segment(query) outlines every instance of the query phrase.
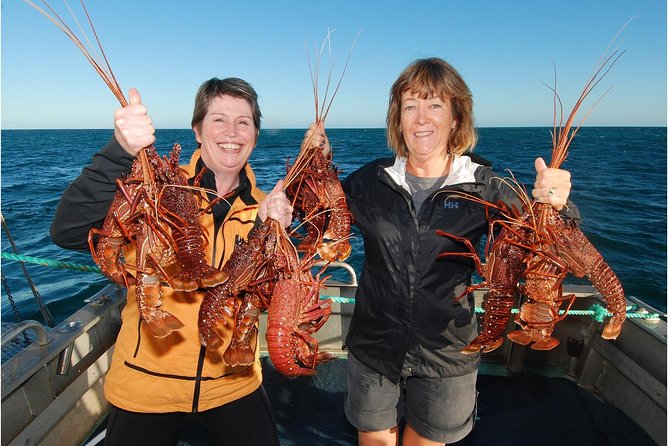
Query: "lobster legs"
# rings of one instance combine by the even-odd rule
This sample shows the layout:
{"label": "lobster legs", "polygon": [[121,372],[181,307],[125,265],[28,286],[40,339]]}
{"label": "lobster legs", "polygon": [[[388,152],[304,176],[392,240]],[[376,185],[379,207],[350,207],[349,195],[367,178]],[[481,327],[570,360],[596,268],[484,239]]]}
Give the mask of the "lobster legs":
{"label": "lobster legs", "polygon": [[518,233],[504,228],[493,246],[488,259],[487,266],[483,266],[474,248],[468,239],[443,232],[437,230],[438,234],[460,242],[467,246],[469,252],[459,253],[442,253],[438,257],[453,256],[469,257],[475,264],[479,274],[486,279],[484,283],[466,289],[463,294],[467,294],[477,288],[486,286],[490,288],[482,304],[484,312],[482,317],[480,333],[472,342],[461,351],[465,354],[472,354],[480,351],[489,353],[503,344],[503,334],[510,320],[520,277],[525,250],[514,241]]}
{"label": "lobster legs", "polygon": [[[189,187],[186,177],[178,165],[181,146],[175,143],[169,159],[162,159],[152,146],[141,150],[133,164],[129,175],[116,181],[117,191],[101,229],[90,229],[88,240],[93,259],[100,267],[103,273],[114,282],[128,287],[134,284],[141,315],[152,333],[161,338],[182,327],[181,322],[173,316],[157,308],[161,306],[160,287],[163,280],[177,291],[192,291],[200,287],[213,287],[227,281],[227,274],[212,267],[206,261],[206,235],[199,223],[200,203]],[[135,245],[136,265],[131,265],[122,261],[123,251],[127,245]]]}

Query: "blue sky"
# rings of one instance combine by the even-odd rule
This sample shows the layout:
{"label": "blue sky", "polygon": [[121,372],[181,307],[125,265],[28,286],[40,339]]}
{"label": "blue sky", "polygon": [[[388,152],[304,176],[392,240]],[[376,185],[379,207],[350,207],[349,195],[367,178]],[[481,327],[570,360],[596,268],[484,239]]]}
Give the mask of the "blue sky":
{"label": "blue sky", "polygon": [[[389,88],[403,68],[416,58],[436,56],[444,58],[459,70],[473,92],[476,121],[479,126],[550,126],[552,122],[552,95],[541,82],[552,84],[556,64],[558,89],[566,108],[570,108],[609,42],[626,21],[635,16],[615,45],[627,52],[595,91],[592,100],[612,88],[588,119],[587,125],[666,125],[666,0],[456,1],[447,0],[375,1],[354,0],[268,1],[113,1],[89,0],[86,4],[122,90],[138,88],[157,128],[188,128],[195,91],[202,81],[212,77],[239,76],[251,82],[260,95],[264,128],[305,128],[314,118],[314,105],[307,59],[323,41],[328,29],[333,29],[330,54],[322,58],[320,80],[325,79],[328,65],[332,62],[335,81],[340,74],[356,35],[360,32],[347,71],[326,122],[329,128],[384,127]],[[76,48],[51,22],[20,0],[6,0],[2,2],[2,128],[112,128],[117,101]],[[50,0],[53,7],[74,27],[61,0]],[[78,0],[71,0],[72,9],[79,9]]]}

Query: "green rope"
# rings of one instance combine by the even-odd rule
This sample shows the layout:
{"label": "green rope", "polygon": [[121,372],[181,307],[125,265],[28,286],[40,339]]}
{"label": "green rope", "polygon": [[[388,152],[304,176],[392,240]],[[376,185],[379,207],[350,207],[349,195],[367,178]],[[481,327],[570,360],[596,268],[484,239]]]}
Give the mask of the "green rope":
{"label": "green rope", "polygon": [[340,303],[350,303],[354,304],[355,302],[355,298],[349,298],[337,296],[326,296],[321,294],[320,296],[321,300],[329,299],[333,302]]}
{"label": "green rope", "polygon": [[[35,257],[15,254],[6,252],[2,252],[1,257],[5,259],[37,264],[45,266],[52,266],[61,268],[101,273],[100,268],[96,266],[84,265],[58,261]],[[594,304],[589,310],[569,310],[567,315],[576,316],[592,316],[596,321],[601,322],[607,317],[613,316],[605,308],[598,304]],[[334,302],[339,303],[355,304],[355,298],[351,298],[336,296],[330,296],[320,295],[321,299],[330,299]],[[660,318],[660,314],[656,313],[627,313],[627,318],[652,319]],[[485,312],[482,308],[476,307],[475,312],[480,314]],[[512,314],[518,313],[519,309],[512,309]],[[564,314],[564,310],[560,310],[560,314]],[[628,307],[628,311],[634,307]]]}
{"label": "green rope", "polygon": [[[609,312],[602,306],[598,304],[594,304],[589,310],[568,310],[568,316],[591,316],[598,322],[603,322],[604,318],[607,317],[613,316],[613,314]],[[661,315],[657,313],[632,313],[627,311],[634,309],[633,305],[626,308],[627,310],[626,318],[651,319],[659,318]],[[336,296],[330,296],[320,295],[321,299],[330,299],[334,302],[339,303],[343,303],[354,304],[356,299]],[[483,314],[485,310],[477,306],[474,311],[479,314]],[[516,314],[520,311],[517,309],[511,309],[511,314]],[[560,314],[564,314],[565,310],[560,310]]]}
{"label": "green rope", "polygon": [[[568,310],[567,314],[570,316],[591,316],[598,322],[603,322],[604,318],[607,317],[613,316],[613,313],[608,312],[604,307],[598,304],[593,304],[589,310]],[[627,311],[634,309],[633,305],[627,308],[626,318],[651,319],[659,318],[661,315],[657,313],[632,313]],[[485,312],[482,308],[476,307],[475,312],[481,314]],[[520,311],[517,309],[511,309],[512,314],[516,314]],[[565,314],[565,310],[560,310],[561,315]]]}
{"label": "green rope", "polygon": [[6,252],[2,252],[0,256],[4,259],[19,261],[24,262],[46,266],[50,266],[68,269],[79,270],[83,271],[101,273],[100,267],[95,266],[83,265],[66,262],[56,261],[53,260],[35,257],[15,254]]}

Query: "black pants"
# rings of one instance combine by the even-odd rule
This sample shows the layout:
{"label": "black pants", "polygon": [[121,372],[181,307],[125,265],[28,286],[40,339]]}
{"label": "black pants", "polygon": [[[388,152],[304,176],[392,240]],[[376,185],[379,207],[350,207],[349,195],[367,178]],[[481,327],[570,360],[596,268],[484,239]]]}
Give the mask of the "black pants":
{"label": "black pants", "polygon": [[185,426],[189,423],[202,426],[208,433],[208,444],[219,446],[229,445],[260,446],[279,446],[277,430],[271,407],[263,387],[261,385],[256,391],[247,396],[214,409],[197,413],[174,412],[170,413],[141,413],[131,412],[112,406],[108,420],[105,446],[176,446]]}

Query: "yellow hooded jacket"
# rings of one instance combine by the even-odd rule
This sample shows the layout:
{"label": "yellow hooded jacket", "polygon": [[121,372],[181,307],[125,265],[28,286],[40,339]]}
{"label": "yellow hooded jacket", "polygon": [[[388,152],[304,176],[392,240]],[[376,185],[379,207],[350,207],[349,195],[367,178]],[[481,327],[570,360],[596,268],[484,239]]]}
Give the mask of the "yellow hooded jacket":
{"label": "yellow hooded jacket", "polygon": [[[229,324],[223,329],[225,344],[218,350],[212,353],[201,346],[198,328],[198,315],[204,292],[178,292],[169,287],[162,287],[162,308],[177,317],[185,326],[164,338],[156,338],[147,331],[139,316],[134,287],[130,287],[127,294],[127,303],[122,312],[122,323],[113,354],[112,363],[104,385],[105,398],[112,404],[128,411],[148,413],[183,412],[198,412],[215,408],[248,395],[260,386],[262,379],[257,339],[254,339],[256,355],[254,365],[229,367],[222,361],[222,355],[230,341],[231,331]],[[214,236],[214,220],[211,213],[204,214],[199,221],[206,228],[209,241],[206,251],[211,264],[219,268],[231,256],[237,238],[245,238],[254,225],[260,203],[266,195],[256,187],[254,172],[247,163],[244,169],[252,190],[244,197],[238,196],[232,203],[223,223]],[[194,177],[200,154],[198,149],[193,155],[188,166],[184,166],[190,177]],[[129,264],[134,263],[134,250],[131,246],[123,255]]]}

